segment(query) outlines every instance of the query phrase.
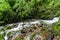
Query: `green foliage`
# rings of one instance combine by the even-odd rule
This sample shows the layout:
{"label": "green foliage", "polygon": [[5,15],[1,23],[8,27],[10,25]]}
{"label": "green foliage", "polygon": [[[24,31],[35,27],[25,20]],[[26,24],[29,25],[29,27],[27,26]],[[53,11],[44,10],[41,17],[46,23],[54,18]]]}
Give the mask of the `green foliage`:
{"label": "green foliage", "polygon": [[3,17],[3,15],[0,11],[0,21]]}
{"label": "green foliage", "polygon": [[4,1],[5,0],[0,0],[0,12],[3,12],[9,9],[10,9],[10,8],[9,4]]}
{"label": "green foliage", "polygon": [[1,20],[0,25],[3,24],[14,22],[22,20],[35,18],[46,19],[51,19],[56,16],[60,16],[60,7],[59,9],[60,5],[60,0],[56,1],[58,0],[0,0],[0,22]]}
{"label": "green foliage", "polygon": [[3,35],[4,34],[0,34],[0,40],[4,40]]}
{"label": "green foliage", "polygon": [[10,5],[4,0],[2,0],[4,1],[0,0],[0,24],[1,26],[3,22],[4,24],[12,21],[14,18],[16,14],[12,9]]}
{"label": "green foliage", "polygon": [[42,3],[43,4],[39,3],[42,5],[38,5],[38,8],[40,13],[39,17],[43,19],[51,19],[56,16],[56,12],[58,11],[55,11],[59,8],[56,7],[59,5],[55,6],[56,3],[54,2],[57,0],[47,0]]}
{"label": "green foliage", "polygon": [[[29,18],[29,17],[32,17],[29,14],[32,14],[33,15],[33,14],[31,13],[32,9],[34,11],[32,7],[33,7],[33,5],[34,3],[32,3],[32,2],[34,2],[33,0],[32,2],[26,2],[25,0],[17,0],[16,3],[13,8],[16,9],[17,14],[17,12],[20,19],[23,19],[23,18]],[[32,3],[32,4],[31,3]]]}
{"label": "green foliage", "polygon": [[13,7],[16,1],[17,0],[6,0],[6,2],[8,2],[11,7]]}
{"label": "green foliage", "polygon": [[58,22],[53,25],[53,30],[54,28],[55,33],[60,34],[60,19]]}
{"label": "green foliage", "polygon": [[[13,9],[16,9],[16,13],[17,12],[20,19],[33,18],[48,19],[51,19],[56,16],[58,16],[60,12],[59,11],[60,11],[59,7],[58,7],[60,4],[59,5],[60,1],[58,2],[59,1],[53,0],[27,0],[29,1],[25,0],[17,0],[14,6],[13,5]],[[58,8],[59,10],[58,12]]]}
{"label": "green foliage", "polygon": [[[3,13],[4,15],[3,14],[4,19],[3,19],[5,23],[8,23],[9,21],[9,23],[13,21],[16,15],[15,11],[14,13],[11,9],[9,10],[8,10]],[[8,11],[8,12],[7,13],[7,11]]]}
{"label": "green foliage", "polygon": [[11,37],[11,33],[10,32],[6,35],[9,37]]}

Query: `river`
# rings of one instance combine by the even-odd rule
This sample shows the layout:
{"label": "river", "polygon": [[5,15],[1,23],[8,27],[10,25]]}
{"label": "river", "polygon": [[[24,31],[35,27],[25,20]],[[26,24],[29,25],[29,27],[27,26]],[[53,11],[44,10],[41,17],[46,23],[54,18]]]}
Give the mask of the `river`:
{"label": "river", "polygon": [[[23,22],[17,23],[17,24],[19,25],[14,28],[3,31],[7,34],[3,37],[5,38],[3,39],[8,40],[8,36],[7,35],[9,32],[22,30],[24,28],[28,27],[32,27],[32,25],[35,25],[35,26],[40,25],[43,23],[47,24],[47,25],[51,24],[52,25],[54,23],[59,21],[59,17],[56,17],[51,20],[42,20],[38,19],[40,20],[35,20],[31,22]],[[13,24],[8,24],[8,26],[13,26]],[[1,26],[0,29],[5,27]],[[0,32],[0,33],[4,33],[2,32]],[[29,39],[29,37],[26,38]],[[37,24],[38,25],[36,25],[36,24]],[[15,34],[15,36],[16,36],[16,35]],[[16,23],[15,23],[15,24],[16,24]]]}

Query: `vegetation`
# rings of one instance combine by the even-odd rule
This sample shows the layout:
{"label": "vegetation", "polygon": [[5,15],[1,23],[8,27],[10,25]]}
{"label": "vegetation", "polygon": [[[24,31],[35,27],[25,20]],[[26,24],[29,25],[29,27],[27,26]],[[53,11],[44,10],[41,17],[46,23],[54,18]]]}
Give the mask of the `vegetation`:
{"label": "vegetation", "polygon": [[36,33],[32,35],[31,34],[30,40],[33,40],[34,36],[38,35],[37,34],[40,35],[40,33],[36,32],[38,33]]}
{"label": "vegetation", "polygon": [[[7,24],[21,21],[29,19],[45,19],[43,20],[47,19],[48,20],[53,18],[54,17],[60,17],[60,0],[56,1],[58,0],[0,0],[0,26],[3,25]],[[54,33],[60,34],[60,19],[59,22],[58,22],[54,24],[53,25],[53,29]],[[21,30],[22,33],[27,33],[27,31],[28,30],[28,32],[31,32],[36,29],[35,27],[33,30],[28,28],[29,29],[25,29]],[[14,27],[7,26],[1,29],[0,30],[0,31],[4,31],[12,28]],[[4,40],[3,36],[5,35],[0,34],[0,40]],[[41,31],[48,31],[46,29],[48,28],[43,28],[43,26]],[[22,40],[22,38],[18,37],[17,36],[16,40]],[[35,34],[31,36],[31,40],[32,40],[35,35]],[[12,33],[8,33],[8,36],[12,36],[10,34]]]}
{"label": "vegetation", "polygon": [[4,40],[3,35],[4,34],[0,34],[0,40]]}
{"label": "vegetation", "polygon": [[60,19],[58,22],[53,25],[53,28],[55,33],[60,35]]}
{"label": "vegetation", "polygon": [[0,21],[1,21],[0,25],[4,25],[2,24],[6,23],[10,22],[9,23],[13,21],[11,20],[13,20],[15,16],[15,11],[14,13],[10,5],[4,0],[0,0]]}
{"label": "vegetation", "polygon": [[60,14],[60,7],[59,9],[60,5],[60,0],[56,1],[58,0],[0,0],[0,25],[4,25],[5,24],[19,21],[29,19],[35,18],[46,19],[51,19],[56,16],[60,16],[59,12]]}
{"label": "vegetation", "polygon": [[20,37],[18,37],[14,40],[22,40],[22,38]]}

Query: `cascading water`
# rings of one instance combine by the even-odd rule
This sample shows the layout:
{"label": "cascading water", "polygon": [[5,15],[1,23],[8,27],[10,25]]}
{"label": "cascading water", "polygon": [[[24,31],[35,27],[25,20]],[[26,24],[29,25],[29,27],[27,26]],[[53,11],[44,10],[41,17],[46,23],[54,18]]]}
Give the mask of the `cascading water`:
{"label": "cascading water", "polygon": [[[32,22],[22,22],[18,23],[18,26],[14,28],[7,30],[5,30],[6,34],[4,38],[6,40],[8,40],[7,34],[10,32],[14,31],[18,31],[22,29],[27,27],[31,27],[33,25],[37,25],[35,24],[41,25],[41,21],[42,21],[47,24],[52,24],[56,22],[58,22],[59,18],[60,17],[56,17],[52,20],[36,20]],[[14,24],[10,24],[7,26],[12,26]],[[0,27],[0,28],[4,28],[2,27]],[[26,38],[29,39],[29,38],[30,37]]]}

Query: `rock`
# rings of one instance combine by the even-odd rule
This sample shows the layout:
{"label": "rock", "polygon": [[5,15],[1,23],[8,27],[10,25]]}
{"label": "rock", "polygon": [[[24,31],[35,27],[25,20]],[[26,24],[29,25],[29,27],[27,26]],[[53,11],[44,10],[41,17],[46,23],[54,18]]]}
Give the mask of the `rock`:
{"label": "rock", "polygon": [[54,35],[54,38],[51,40],[60,40],[60,35]]}

